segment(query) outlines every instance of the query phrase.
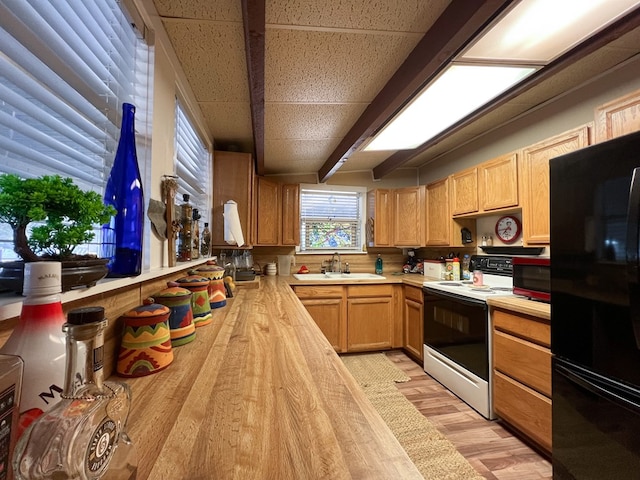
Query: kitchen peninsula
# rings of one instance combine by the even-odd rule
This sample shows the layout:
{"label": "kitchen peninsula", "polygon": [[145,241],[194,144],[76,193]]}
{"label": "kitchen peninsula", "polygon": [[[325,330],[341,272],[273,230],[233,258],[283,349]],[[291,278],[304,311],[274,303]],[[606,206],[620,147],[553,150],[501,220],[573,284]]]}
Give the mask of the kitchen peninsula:
{"label": "kitchen peninsula", "polygon": [[213,324],[198,329],[195,341],[174,350],[176,360],[165,371],[129,381],[133,390],[133,406],[129,423],[129,433],[138,450],[138,480],[223,479],[275,478],[280,479],[419,479],[423,478],[290,288],[285,279],[276,276],[262,278],[260,288],[240,289],[227,307],[215,311]]}

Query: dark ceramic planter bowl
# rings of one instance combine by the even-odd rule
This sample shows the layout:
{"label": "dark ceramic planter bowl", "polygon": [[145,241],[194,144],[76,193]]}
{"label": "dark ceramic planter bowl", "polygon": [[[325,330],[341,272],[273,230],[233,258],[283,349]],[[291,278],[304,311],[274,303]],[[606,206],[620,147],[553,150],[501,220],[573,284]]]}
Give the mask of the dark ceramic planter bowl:
{"label": "dark ceramic planter bowl", "polygon": [[[85,259],[62,261],[62,291],[64,292],[76,288],[93,286],[108,274],[108,270],[107,265],[109,259],[95,258]],[[16,261],[14,262],[4,262],[0,263],[0,288],[9,289],[19,294],[22,294],[24,278],[24,261]]]}

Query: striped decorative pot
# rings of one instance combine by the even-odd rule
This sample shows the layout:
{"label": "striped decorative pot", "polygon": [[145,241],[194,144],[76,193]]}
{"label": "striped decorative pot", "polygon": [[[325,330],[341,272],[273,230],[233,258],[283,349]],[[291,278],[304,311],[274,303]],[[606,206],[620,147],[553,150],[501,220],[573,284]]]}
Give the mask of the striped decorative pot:
{"label": "striped decorative pot", "polygon": [[210,307],[212,309],[224,307],[226,304],[226,289],[224,283],[224,277],[225,269],[220,266],[207,264],[196,269],[195,274],[208,278],[210,282],[208,286]]}
{"label": "striped decorative pot", "polygon": [[210,305],[209,296],[209,288],[210,280],[200,275],[190,275],[177,279],[174,284],[187,289],[192,293],[191,304],[193,315],[193,320],[196,327],[204,326],[212,322],[213,318]]}
{"label": "striped decorative pot", "polygon": [[171,309],[163,305],[155,303],[150,298],[141,306],[137,307],[123,315],[124,327],[116,368],[118,374],[125,377],[139,377],[155,373],[164,369],[173,361],[173,354],[168,321]]}
{"label": "striped decorative pot", "polygon": [[178,286],[174,286],[173,282],[169,282],[167,288],[154,295],[154,298],[157,303],[167,306],[171,311],[169,318],[169,322],[171,341],[173,347],[181,346],[191,342],[195,339],[196,333],[191,303],[192,298],[192,294],[190,290]]}

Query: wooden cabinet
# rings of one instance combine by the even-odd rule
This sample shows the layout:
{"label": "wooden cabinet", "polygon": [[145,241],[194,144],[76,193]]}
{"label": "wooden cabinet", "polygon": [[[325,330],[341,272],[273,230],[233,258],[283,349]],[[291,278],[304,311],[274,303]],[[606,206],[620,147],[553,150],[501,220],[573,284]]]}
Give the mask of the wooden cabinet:
{"label": "wooden cabinet", "polygon": [[537,143],[522,150],[520,165],[521,197],[523,228],[523,241],[528,245],[550,243],[550,216],[549,193],[549,162],[551,158],[583,148],[590,144],[590,125],[585,125]]}
{"label": "wooden cabinet", "polygon": [[451,216],[449,212],[449,197],[448,190],[449,180],[447,178],[428,184],[425,188],[426,218],[425,221],[426,226],[425,231],[426,235],[425,240],[425,245],[430,246],[447,246],[450,244]]}
{"label": "wooden cabinet", "polygon": [[519,202],[518,193],[517,153],[511,153],[483,163],[478,167],[478,183],[480,203],[480,210],[484,212],[508,208],[517,207]]}
{"label": "wooden cabinet", "polygon": [[493,363],[494,373],[493,384],[495,413],[545,450],[551,452],[552,440],[550,323],[548,319],[509,311],[498,308],[492,308],[491,315],[493,326]]}
{"label": "wooden cabinet", "polygon": [[254,245],[260,246],[299,245],[299,224],[300,220],[299,207],[299,186],[279,183],[258,175],[255,179],[254,194]]}
{"label": "wooden cabinet", "polygon": [[399,247],[418,247],[424,245],[424,226],[425,204],[424,200],[425,190],[425,185],[401,188],[394,190],[393,219],[393,245]]}
{"label": "wooden cabinet", "polygon": [[367,193],[367,207],[368,211],[367,218],[367,245],[370,247],[389,247],[393,246],[392,228],[393,190],[389,189],[375,189]]}
{"label": "wooden cabinet", "polygon": [[245,243],[249,244],[252,237],[252,223],[251,219],[252,205],[252,192],[254,173],[254,166],[251,154],[234,152],[215,151],[213,159],[212,219],[210,228],[213,247],[227,247],[231,246],[224,241],[224,219],[223,215],[224,205],[227,201],[232,200],[238,204],[238,210]]}
{"label": "wooden cabinet", "polygon": [[340,286],[295,286],[294,291],[318,326],[328,340],[337,352],[342,352],[346,350],[346,312],[344,296],[345,294],[344,287]]}
{"label": "wooden cabinet", "polygon": [[451,206],[451,215],[460,215],[477,212],[479,208],[478,199],[478,169],[475,167],[451,174],[450,178]]}
{"label": "wooden cabinet", "polygon": [[519,206],[517,153],[510,153],[485,162],[475,167],[450,175],[451,211],[452,216],[476,214],[484,214],[506,209],[511,210]]}
{"label": "wooden cabinet", "polygon": [[347,352],[391,349],[394,345],[394,324],[395,314],[393,285],[369,285],[347,286]]}
{"label": "wooden cabinet", "polygon": [[595,142],[598,143],[640,130],[640,90],[639,90],[595,108]]}
{"label": "wooden cabinet", "polygon": [[420,363],[423,359],[423,345],[424,341],[423,336],[424,329],[423,306],[423,292],[421,288],[408,285],[403,285],[404,293],[403,332],[403,347],[407,354]]}

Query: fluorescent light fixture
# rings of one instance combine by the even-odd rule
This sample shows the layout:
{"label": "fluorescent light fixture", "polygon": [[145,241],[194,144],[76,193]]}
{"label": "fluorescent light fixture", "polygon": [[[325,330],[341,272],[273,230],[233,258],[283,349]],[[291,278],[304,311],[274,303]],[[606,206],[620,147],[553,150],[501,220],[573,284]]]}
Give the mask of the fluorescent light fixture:
{"label": "fluorescent light fixture", "polygon": [[437,79],[429,85],[364,147],[363,151],[413,149],[424,143],[498,96],[537,70],[640,6],[640,0],[521,0],[493,26],[451,63]]}
{"label": "fluorescent light fixture", "polygon": [[534,67],[493,66],[479,65],[458,65],[454,64],[446,68],[444,72],[421,93],[365,147],[363,151],[412,149],[417,147],[507,90],[535,71]]}
{"label": "fluorescent light fixture", "polygon": [[585,40],[615,21],[629,13],[640,4],[639,0],[522,0],[494,26],[489,29],[477,42],[460,56],[457,60],[469,60],[496,61],[502,63],[546,64]]}

